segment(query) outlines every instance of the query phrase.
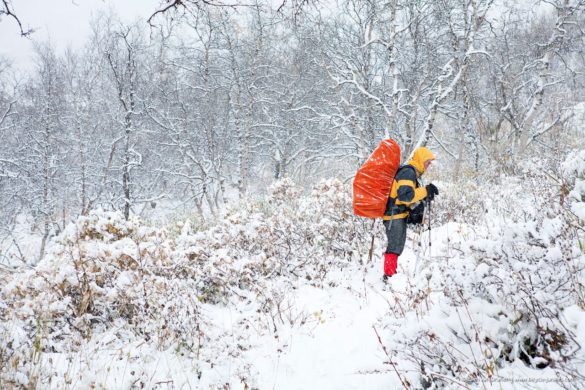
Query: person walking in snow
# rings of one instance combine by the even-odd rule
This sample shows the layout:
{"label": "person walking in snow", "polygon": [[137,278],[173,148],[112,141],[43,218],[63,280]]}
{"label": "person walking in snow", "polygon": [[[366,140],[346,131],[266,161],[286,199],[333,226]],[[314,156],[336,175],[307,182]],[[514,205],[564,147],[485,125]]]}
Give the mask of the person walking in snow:
{"label": "person walking in snow", "polygon": [[412,159],[398,169],[394,179],[383,219],[388,242],[387,248],[384,257],[384,281],[396,273],[398,257],[402,254],[405,244],[407,227],[407,223],[422,223],[424,208],[424,200],[432,201],[439,192],[436,186],[432,183],[422,187],[419,183],[419,179],[435,158],[432,152],[423,146],[415,150]]}

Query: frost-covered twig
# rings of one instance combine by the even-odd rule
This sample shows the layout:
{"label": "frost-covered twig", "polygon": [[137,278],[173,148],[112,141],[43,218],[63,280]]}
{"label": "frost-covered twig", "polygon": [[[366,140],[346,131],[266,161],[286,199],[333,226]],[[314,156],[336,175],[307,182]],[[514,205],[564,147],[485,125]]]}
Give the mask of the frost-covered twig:
{"label": "frost-covered twig", "polygon": [[391,365],[395,373],[398,377],[401,382],[402,386],[406,389],[410,389],[410,384],[407,379],[401,376],[386,347],[383,343],[379,334],[375,326],[373,325],[372,327],[376,335],[378,342],[379,343],[388,359],[387,363]]}

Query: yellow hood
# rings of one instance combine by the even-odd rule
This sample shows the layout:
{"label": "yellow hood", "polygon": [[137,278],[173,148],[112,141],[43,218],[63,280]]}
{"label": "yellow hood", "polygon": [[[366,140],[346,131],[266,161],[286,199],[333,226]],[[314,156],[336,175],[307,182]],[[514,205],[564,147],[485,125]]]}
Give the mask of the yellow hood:
{"label": "yellow hood", "polygon": [[428,149],[424,147],[418,147],[414,152],[413,156],[411,160],[406,163],[413,166],[416,168],[418,175],[425,173],[424,162],[428,160],[435,160],[434,154]]}

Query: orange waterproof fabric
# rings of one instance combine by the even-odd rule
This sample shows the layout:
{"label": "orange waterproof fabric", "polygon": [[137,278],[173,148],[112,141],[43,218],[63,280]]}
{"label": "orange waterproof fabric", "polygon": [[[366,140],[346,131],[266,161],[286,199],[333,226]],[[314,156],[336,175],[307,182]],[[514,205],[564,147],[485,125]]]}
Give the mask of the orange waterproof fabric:
{"label": "orange waterproof fabric", "polygon": [[383,217],[388,197],[390,192],[394,177],[400,165],[400,148],[396,142],[391,139],[384,139],[364,164],[360,168],[357,172],[353,184],[353,206],[355,215],[371,218]]}

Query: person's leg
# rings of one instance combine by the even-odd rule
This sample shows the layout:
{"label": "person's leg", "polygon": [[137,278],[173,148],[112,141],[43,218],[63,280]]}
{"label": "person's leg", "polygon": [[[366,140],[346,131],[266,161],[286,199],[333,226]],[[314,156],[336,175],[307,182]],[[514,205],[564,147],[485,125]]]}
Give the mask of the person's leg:
{"label": "person's leg", "polygon": [[396,273],[397,263],[397,259],[402,253],[404,249],[406,238],[406,219],[396,219],[396,220],[384,222],[388,243],[385,255],[384,256],[384,275],[391,276]]}

